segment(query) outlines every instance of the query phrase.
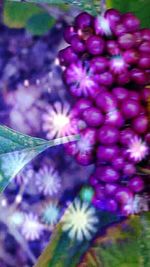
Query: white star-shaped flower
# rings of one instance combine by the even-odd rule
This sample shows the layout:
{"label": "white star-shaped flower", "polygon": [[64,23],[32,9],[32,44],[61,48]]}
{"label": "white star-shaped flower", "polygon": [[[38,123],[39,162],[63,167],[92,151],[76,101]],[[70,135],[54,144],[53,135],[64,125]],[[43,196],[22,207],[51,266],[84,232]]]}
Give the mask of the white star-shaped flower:
{"label": "white star-shaped flower", "polygon": [[94,234],[97,228],[96,225],[98,223],[98,219],[96,216],[95,210],[92,206],[91,208],[87,202],[81,202],[80,200],[76,199],[69,207],[65,213],[62,219],[63,225],[63,231],[68,231],[68,234],[71,239],[76,239],[79,241],[86,239],[88,240],[92,238],[92,234]]}
{"label": "white star-shaped flower", "polygon": [[109,21],[103,16],[98,16],[97,18],[96,16],[95,23],[95,29],[97,34],[102,34],[107,36],[111,36],[112,35],[112,31],[111,30]]}
{"label": "white star-shaped flower", "polygon": [[49,105],[47,108],[47,113],[44,114],[42,118],[43,118],[43,130],[47,132],[47,137],[48,139],[52,139],[55,137],[61,137],[66,136],[72,134],[71,118],[70,111],[70,106],[67,104],[62,105],[61,102],[57,102],[52,106]]}
{"label": "white star-shaped flower", "polygon": [[131,141],[127,150],[127,151],[132,159],[136,162],[140,162],[142,160],[147,156],[148,152],[148,147],[146,143],[147,142],[142,141],[142,139],[137,137],[136,135]]}
{"label": "white star-shaped flower", "polygon": [[135,197],[133,199],[129,200],[130,201],[126,204],[124,208],[127,214],[129,215],[138,214],[140,212],[144,211],[148,211],[148,202],[146,198],[144,197],[138,196],[140,195],[135,195]]}
{"label": "white star-shaped flower", "polygon": [[46,165],[38,171],[35,177],[36,179],[35,183],[39,191],[40,192],[44,194],[46,196],[52,196],[56,194],[60,191],[61,185],[61,181],[59,176],[56,170],[52,167],[47,167]]}
{"label": "white star-shaped flower", "polygon": [[31,241],[39,239],[41,234],[44,229],[44,226],[38,221],[38,217],[34,214],[33,213],[29,213],[28,215],[27,213],[24,219],[24,222],[22,226],[22,233],[23,235],[26,239]]}

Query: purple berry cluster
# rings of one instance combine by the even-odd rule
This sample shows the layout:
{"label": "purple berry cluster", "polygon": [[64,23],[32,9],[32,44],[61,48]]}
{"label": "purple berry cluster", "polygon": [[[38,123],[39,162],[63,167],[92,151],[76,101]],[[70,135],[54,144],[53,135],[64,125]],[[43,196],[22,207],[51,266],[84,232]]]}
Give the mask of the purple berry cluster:
{"label": "purple berry cluster", "polygon": [[150,144],[149,119],[147,108],[147,99],[150,98],[150,90],[148,86],[150,79],[150,29],[140,29],[140,21],[131,13],[121,14],[118,10],[110,9],[100,16],[94,17],[85,12],[80,14],[75,18],[74,25],[66,27],[64,37],[69,46],[59,52],[59,59],[64,71],[63,74],[64,80],[71,94],[76,98],[76,102],[72,110],[72,123],[76,122],[76,131],[80,133],[81,139],[76,143],[71,143],[66,145],[66,149],[68,153],[76,158],[77,162],[83,165],[95,164],[95,169],[89,180],[90,185],[94,188],[95,194],[92,201],[96,207],[105,209],[114,212],[118,211],[126,215],[132,213],[132,206],[134,195],[143,190],[144,186],[143,179],[137,173],[137,164],[148,157]]}

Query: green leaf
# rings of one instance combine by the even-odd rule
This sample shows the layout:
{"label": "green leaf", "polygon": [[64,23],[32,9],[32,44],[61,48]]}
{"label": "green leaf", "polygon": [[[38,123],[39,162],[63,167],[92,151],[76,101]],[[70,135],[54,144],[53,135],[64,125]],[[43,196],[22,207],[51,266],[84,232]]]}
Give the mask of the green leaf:
{"label": "green leaf", "polygon": [[[99,217],[101,224],[99,224],[99,228],[100,236],[92,243],[85,241],[82,243],[73,242],[71,243],[65,234],[61,231],[61,221],[57,226],[54,232],[50,243],[39,259],[39,260],[35,267],[52,267],[67,267],[65,266],[74,267],[133,267],[149,267],[150,257],[150,211],[139,215],[132,216],[118,224],[110,225],[111,222],[115,222],[116,221],[115,217],[112,221],[113,216],[109,213],[99,212]],[[105,226],[105,231],[101,232],[101,228]]]}
{"label": "green leaf", "polygon": [[94,15],[95,15],[100,12],[100,0],[74,0],[75,1],[69,0],[65,0],[63,1],[69,4],[77,7]]}
{"label": "green leaf", "polygon": [[110,8],[115,8],[119,10],[124,13],[127,12],[133,12],[141,21],[142,28],[143,27],[150,27],[150,21],[149,17],[150,11],[150,1],[148,0],[124,0],[126,1],[118,0],[107,0],[107,7]]}
{"label": "green leaf", "polygon": [[32,33],[33,35],[37,35],[39,36],[44,34],[47,33],[50,28],[54,25],[55,21],[55,19],[51,17],[46,13],[40,13],[35,15],[34,15],[28,20],[26,25],[26,29]]}
{"label": "green leaf", "polygon": [[[34,4],[44,3],[55,6],[60,7],[58,8],[66,10],[68,6],[69,7],[75,7],[75,8],[83,10],[88,12],[94,15],[95,15],[100,12],[100,1],[98,0],[64,0],[26,0],[27,4],[30,5],[30,3],[36,3]],[[20,2],[22,6],[23,2],[21,0],[13,0],[15,4],[20,4]],[[16,7],[14,7],[14,10],[16,14]],[[15,1],[19,2],[17,3],[15,3]],[[9,0],[4,0],[7,1]],[[13,14],[8,14],[11,15]],[[17,6],[18,9],[18,5]],[[11,7],[10,8],[11,10]]]}
{"label": "green leaf", "polygon": [[93,263],[91,263],[91,256],[95,262],[95,267],[149,267],[150,259],[150,211],[142,214],[129,217],[128,219],[116,225],[110,226],[107,229],[105,233],[97,238],[86,253],[79,266],[82,267],[93,267]]}
{"label": "green leaf", "polygon": [[[38,261],[35,265],[34,267],[69,267],[77,267],[82,257],[88,249],[90,245],[91,244],[89,240],[84,240],[81,242],[76,241],[78,240],[72,240],[68,238],[68,234],[63,232],[62,228],[63,220],[63,216],[54,231],[51,239],[49,244],[40,257]],[[97,228],[98,232],[102,229],[110,224],[118,221],[118,216],[115,215],[111,213],[101,211],[97,211],[97,217],[99,218],[98,229]],[[87,265],[85,266],[92,267],[100,267],[100,265],[94,265],[93,259],[92,261],[92,265]]]}
{"label": "green leaf", "polygon": [[4,3],[3,20],[4,24],[11,28],[24,28],[29,18],[34,15],[40,12],[43,12],[43,10],[32,3],[26,3],[20,2],[22,3],[10,1],[5,0]]}
{"label": "green leaf", "polygon": [[63,137],[49,141],[43,139],[31,137],[27,135],[22,134],[12,130],[6,127],[0,126],[0,192],[2,192],[6,187],[11,180],[12,179],[16,176],[23,167],[40,153],[42,152],[46,149],[50,147],[78,139],[78,136]]}
{"label": "green leaf", "polygon": [[[59,6],[57,5],[61,6],[62,4],[62,6],[71,2],[70,0],[27,0],[27,2],[32,3],[46,3],[50,5],[56,5]],[[21,2],[21,0],[13,0],[16,1]]]}

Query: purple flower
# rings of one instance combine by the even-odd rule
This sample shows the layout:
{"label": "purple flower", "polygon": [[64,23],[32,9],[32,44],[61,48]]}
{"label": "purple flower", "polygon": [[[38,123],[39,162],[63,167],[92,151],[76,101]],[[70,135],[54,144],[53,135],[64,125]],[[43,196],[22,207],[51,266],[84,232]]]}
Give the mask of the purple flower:
{"label": "purple flower", "polygon": [[53,167],[49,167],[45,165],[45,166],[41,168],[35,176],[35,183],[38,189],[38,191],[42,193],[46,196],[53,196],[59,192],[61,187],[61,181],[59,176],[57,172]]}
{"label": "purple flower", "polygon": [[86,67],[83,66],[81,62],[76,63],[72,64],[66,69],[65,76],[65,80],[67,84],[68,84],[73,95],[80,97],[82,95],[86,97],[92,94],[97,86],[96,81],[95,83],[94,78],[90,72],[91,71],[88,71]]}

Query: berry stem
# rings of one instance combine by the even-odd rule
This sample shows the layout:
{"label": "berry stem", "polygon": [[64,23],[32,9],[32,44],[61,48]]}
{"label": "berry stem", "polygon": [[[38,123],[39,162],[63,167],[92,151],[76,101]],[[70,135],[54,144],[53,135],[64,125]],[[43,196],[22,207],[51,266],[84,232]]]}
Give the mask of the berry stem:
{"label": "berry stem", "polygon": [[150,129],[150,97],[148,97],[147,102],[147,107],[148,113],[149,127]]}
{"label": "berry stem", "polygon": [[141,168],[140,166],[139,170],[143,173],[146,174],[150,174],[150,169],[145,168]]}

